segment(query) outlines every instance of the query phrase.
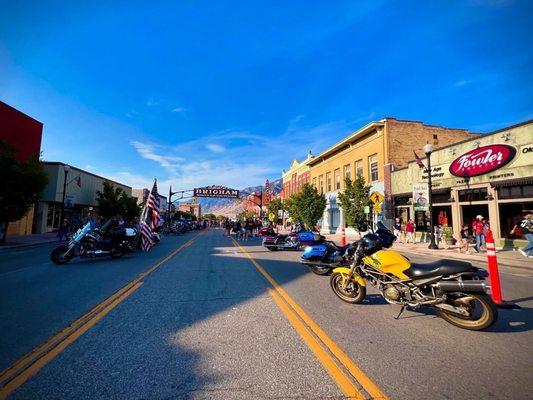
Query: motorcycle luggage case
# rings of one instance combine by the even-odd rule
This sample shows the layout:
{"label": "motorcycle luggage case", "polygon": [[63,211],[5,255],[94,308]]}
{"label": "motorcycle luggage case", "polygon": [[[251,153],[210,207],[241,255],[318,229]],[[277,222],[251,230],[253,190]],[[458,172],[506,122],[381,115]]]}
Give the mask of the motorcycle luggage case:
{"label": "motorcycle luggage case", "polygon": [[324,236],[321,235],[317,233],[309,231],[302,231],[298,233],[298,239],[301,244],[306,245],[311,245],[315,244],[320,243],[324,240]]}
{"label": "motorcycle luggage case", "polygon": [[317,260],[321,260],[326,253],[327,249],[327,245],[325,244],[318,244],[316,245],[308,246],[304,251],[304,252],[301,257],[303,260],[310,261]]}

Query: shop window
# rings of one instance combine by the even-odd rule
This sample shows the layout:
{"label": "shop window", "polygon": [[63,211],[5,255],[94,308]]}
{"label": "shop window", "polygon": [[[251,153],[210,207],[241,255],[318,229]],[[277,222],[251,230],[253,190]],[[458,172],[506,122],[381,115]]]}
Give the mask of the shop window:
{"label": "shop window", "polygon": [[461,202],[482,201],[486,201],[487,199],[488,191],[487,193],[487,188],[479,188],[477,189],[460,190],[459,193],[459,201]]}
{"label": "shop window", "polygon": [[450,201],[451,194],[450,190],[446,190],[445,192],[433,193],[432,194],[432,202],[435,203],[449,203]]}
{"label": "shop window", "polygon": [[362,160],[358,160],[357,162],[356,160],[355,166],[356,176],[363,176],[363,164]]}
{"label": "shop window", "polygon": [[378,168],[378,163],[377,154],[375,154],[368,157],[369,169],[370,182],[374,182],[378,180],[379,179]]}
{"label": "shop window", "polygon": [[505,199],[524,198],[533,197],[533,185],[520,185],[522,186],[502,187],[498,189],[499,193],[498,194],[500,199]]}
{"label": "shop window", "polygon": [[409,205],[410,203],[410,197],[408,196],[402,196],[400,197],[394,197],[394,205],[397,206],[402,206]]}
{"label": "shop window", "polygon": [[351,179],[351,177],[350,164],[344,166],[344,179]]}
{"label": "shop window", "polygon": [[326,173],[326,190],[327,192],[331,192],[332,190],[332,186],[331,173]]}
{"label": "shop window", "polygon": [[318,189],[317,186],[317,179],[315,176],[312,181],[313,188],[314,187]]}
{"label": "shop window", "polygon": [[340,169],[335,169],[337,170],[334,170],[335,190],[340,190],[341,188],[341,184]]}
{"label": "shop window", "polygon": [[[533,202],[516,202],[511,203],[505,203],[499,204],[500,228],[500,237],[512,240],[515,239],[524,239],[524,233],[520,227],[520,223],[522,220],[524,211],[533,209]],[[518,227],[511,233],[516,224]]]}

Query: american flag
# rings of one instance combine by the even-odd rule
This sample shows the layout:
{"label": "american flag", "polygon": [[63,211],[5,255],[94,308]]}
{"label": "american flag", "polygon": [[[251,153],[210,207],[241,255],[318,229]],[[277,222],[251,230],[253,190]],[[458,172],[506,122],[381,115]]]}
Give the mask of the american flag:
{"label": "american flag", "polygon": [[160,202],[157,187],[157,182],[155,178],[153,187],[147,199],[142,215],[140,223],[141,231],[141,247],[143,251],[149,251],[153,247],[152,232],[158,225],[160,216],[159,215],[159,208]]}
{"label": "american flag", "polygon": [[420,168],[425,170],[426,168],[424,164],[417,154],[413,151],[415,158],[415,160],[417,164]]}

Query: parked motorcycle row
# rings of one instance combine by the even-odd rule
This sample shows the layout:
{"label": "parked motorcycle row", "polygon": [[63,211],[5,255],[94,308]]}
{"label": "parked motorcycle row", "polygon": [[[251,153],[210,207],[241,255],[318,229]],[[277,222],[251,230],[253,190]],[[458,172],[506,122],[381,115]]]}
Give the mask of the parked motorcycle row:
{"label": "parked motorcycle row", "polygon": [[487,292],[489,288],[485,280],[489,276],[486,270],[475,267],[470,263],[456,260],[444,259],[431,263],[411,263],[409,259],[390,248],[396,239],[393,233],[379,221],[376,229],[362,227],[367,233],[362,236],[360,240],[345,246],[338,246],[321,235],[308,231],[284,235],[272,235],[264,238],[263,245],[270,250],[292,249],[297,250],[303,248],[301,263],[307,266],[317,275],[330,275],[330,286],[335,295],[343,301],[352,304],[361,304],[365,298],[368,283],[377,288],[385,301],[390,304],[401,305],[401,310],[396,319],[406,309],[417,309],[423,306],[435,309],[440,317],[458,327],[470,330],[483,330],[493,325],[498,316],[498,309]]}
{"label": "parked motorcycle row", "polygon": [[[117,226],[112,219],[111,219],[99,228],[93,228],[90,222],[86,224],[76,232],[72,236],[67,244],[60,244],[52,250],[50,257],[51,261],[58,265],[67,263],[76,257],[85,258],[94,258],[108,256],[112,258],[120,258],[126,253],[134,252],[136,249],[140,249],[140,231],[138,228]],[[195,229],[199,229],[203,226],[193,221],[179,221],[167,227],[158,228],[161,233],[172,234],[182,234]],[[157,231],[153,231],[152,236],[153,245],[156,245],[161,241],[161,234]]]}

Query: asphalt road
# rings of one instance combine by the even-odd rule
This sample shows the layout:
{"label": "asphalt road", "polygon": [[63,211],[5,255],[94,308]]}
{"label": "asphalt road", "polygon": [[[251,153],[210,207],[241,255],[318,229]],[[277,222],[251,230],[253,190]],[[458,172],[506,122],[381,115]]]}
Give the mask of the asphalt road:
{"label": "asphalt road", "polygon": [[[388,305],[371,289],[364,305],[350,305],[342,302],[330,291],[328,278],[315,275],[297,262],[298,252],[267,252],[258,240],[241,243],[257,265],[218,230],[204,232],[179,253],[146,278],[138,289],[40,370],[10,396],[15,399],[240,399],[303,398],[316,399],[345,398],[334,374],[327,372],[326,364],[292,322],[271,292],[272,286],[260,272],[261,267],[346,355],[358,367],[391,399],[531,399],[533,368],[533,273],[513,268],[502,268],[502,283],[505,299],[519,301],[521,311],[501,310],[499,322],[486,332],[472,332],[458,329],[425,310],[405,312],[399,320],[395,320],[399,307]],[[191,233],[182,237],[165,239],[149,254],[135,254],[120,260],[81,261],[64,267],[53,266],[47,260],[46,248],[35,248],[0,254],[0,370],[9,365],[74,319],[195,235]],[[428,258],[408,254],[413,261],[432,261]],[[365,384],[357,387],[368,397]]]}

